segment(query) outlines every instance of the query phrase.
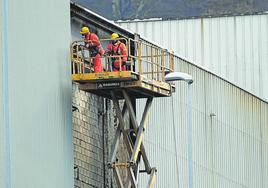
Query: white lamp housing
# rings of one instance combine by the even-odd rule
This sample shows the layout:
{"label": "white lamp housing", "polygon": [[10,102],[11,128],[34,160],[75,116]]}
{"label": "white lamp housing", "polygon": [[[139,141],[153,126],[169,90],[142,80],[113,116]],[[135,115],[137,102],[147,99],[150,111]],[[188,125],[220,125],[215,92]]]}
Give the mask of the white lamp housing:
{"label": "white lamp housing", "polygon": [[181,80],[187,82],[188,84],[192,84],[193,83],[193,79],[192,76],[186,73],[180,72],[170,72],[172,73],[168,73],[165,77],[165,80],[168,81],[179,81]]}

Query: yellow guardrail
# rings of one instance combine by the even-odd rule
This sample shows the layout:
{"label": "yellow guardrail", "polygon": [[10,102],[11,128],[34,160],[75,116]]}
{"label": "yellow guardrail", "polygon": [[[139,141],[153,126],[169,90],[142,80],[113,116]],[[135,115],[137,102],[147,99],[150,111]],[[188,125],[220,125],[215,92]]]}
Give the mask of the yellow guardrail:
{"label": "yellow guardrail", "polygon": [[[126,71],[130,71],[153,80],[160,81],[165,81],[164,77],[167,72],[173,72],[174,68],[174,55],[166,50],[152,44],[148,42],[141,40],[136,40],[129,38],[128,40],[124,38],[119,38],[120,41],[126,44],[126,46],[128,53],[126,64]],[[86,74],[94,72],[93,65],[94,56],[92,56],[92,52],[90,48],[86,47],[85,43],[92,42],[87,40],[82,40],[78,41],[74,41],[70,47],[71,53],[71,58],[72,74]],[[104,54],[101,57],[104,72],[112,72],[112,63],[115,58],[119,60],[120,66],[119,72],[123,71],[121,68],[123,55],[108,55]],[[111,39],[100,39],[101,43],[108,43],[112,41]]]}

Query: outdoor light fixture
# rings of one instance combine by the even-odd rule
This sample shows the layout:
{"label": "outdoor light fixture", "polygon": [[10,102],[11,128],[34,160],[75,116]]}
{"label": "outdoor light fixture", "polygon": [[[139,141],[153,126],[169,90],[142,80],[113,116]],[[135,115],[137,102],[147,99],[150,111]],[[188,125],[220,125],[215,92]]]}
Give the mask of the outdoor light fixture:
{"label": "outdoor light fixture", "polygon": [[172,73],[168,73],[165,77],[165,80],[168,81],[177,81],[181,80],[187,82],[188,84],[192,84],[193,83],[193,79],[192,76],[186,73],[180,72],[170,72]]}
{"label": "outdoor light fixture", "polygon": [[[193,188],[193,153],[192,134],[192,86],[193,80],[192,76],[186,73],[180,72],[170,72],[172,73],[168,73],[165,77],[165,79],[168,83],[168,81],[184,81],[188,83],[188,91],[187,114],[187,138],[188,142],[187,147],[188,151],[187,156],[188,154],[188,188]],[[174,127],[174,131],[175,133],[175,129]],[[177,161],[177,157],[176,155],[176,159]]]}

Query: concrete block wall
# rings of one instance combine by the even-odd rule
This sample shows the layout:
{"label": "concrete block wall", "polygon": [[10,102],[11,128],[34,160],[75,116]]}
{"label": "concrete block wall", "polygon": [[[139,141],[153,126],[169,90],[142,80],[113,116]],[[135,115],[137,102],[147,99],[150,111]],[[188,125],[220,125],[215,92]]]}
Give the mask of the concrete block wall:
{"label": "concrete block wall", "polygon": [[107,134],[103,128],[104,124],[104,115],[103,111],[104,107],[103,98],[80,90],[78,88],[78,84],[74,83],[73,86],[73,105],[78,107],[79,111],[73,112],[73,132],[74,154],[74,168],[75,188],[87,188],[89,187],[104,188],[106,183],[105,184],[106,175],[105,177],[106,170],[105,161],[107,157],[106,151],[104,147],[105,138]]}
{"label": "concrete block wall", "polygon": [[[74,155],[74,172],[75,188],[117,188],[111,169],[106,168],[109,161],[109,154],[111,150],[114,137],[118,124],[118,120],[116,114],[112,101],[90,93],[82,91],[78,89],[78,84],[73,83],[73,105],[77,107],[80,110],[73,112],[73,133]],[[127,151],[121,137],[119,148],[117,155],[118,162],[126,162],[128,158]],[[126,181],[127,170],[125,169],[120,171],[123,180]],[[127,114],[125,120],[127,123],[129,118]]]}

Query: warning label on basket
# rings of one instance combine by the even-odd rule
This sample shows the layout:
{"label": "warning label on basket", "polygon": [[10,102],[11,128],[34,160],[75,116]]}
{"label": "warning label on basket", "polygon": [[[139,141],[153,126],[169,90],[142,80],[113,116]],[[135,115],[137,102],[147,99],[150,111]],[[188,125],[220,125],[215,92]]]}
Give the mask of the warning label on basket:
{"label": "warning label on basket", "polygon": [[119,87],[120,85],[120,83],[118,82],[113,82],[111,83],[101,83],[97,84],[97,88],[108,88]]}

